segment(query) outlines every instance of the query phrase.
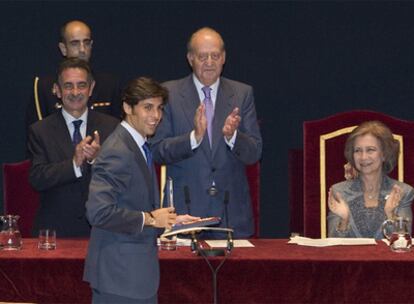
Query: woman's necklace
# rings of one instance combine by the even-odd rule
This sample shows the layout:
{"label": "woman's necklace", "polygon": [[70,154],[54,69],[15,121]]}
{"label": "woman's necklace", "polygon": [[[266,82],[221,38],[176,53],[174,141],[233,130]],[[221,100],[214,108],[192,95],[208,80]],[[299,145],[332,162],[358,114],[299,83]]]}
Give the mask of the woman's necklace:
{"label": "woman's necklace", "polygon": [[364,192],[367,196],[369,200],[377,199],[378,197],[379,191],[375,189],[373,185],[371,185],[366,188]]}

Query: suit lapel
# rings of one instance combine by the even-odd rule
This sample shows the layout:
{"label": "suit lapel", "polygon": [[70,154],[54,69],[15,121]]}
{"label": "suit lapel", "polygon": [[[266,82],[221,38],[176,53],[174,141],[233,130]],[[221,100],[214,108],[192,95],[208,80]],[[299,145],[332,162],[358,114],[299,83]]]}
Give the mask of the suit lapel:
{"label": "suit lapel", "polygon": [[51,137],[56,139],[56,144],[59,148],[66,159],[69,159],[73,157],[74,152],[75,148],[73,145],[70,133],[66,124],[66,122],[61,112],[60,110],[55,117],[56,118],[54,122],[53,123],[53,130],[50,130],[58,135]]}
{"label": "suit lapel", "polygon": [[[125,128],[120,124],[118,127],[120,135],[124,138],[127,145],[132,151],[135,157],[135,159],[138,165],[140,170],[143,174],[145,182],[146,182],[148,191],[149,191],[151,202],[155,203],[154,190],[155,187],[151,172],[148,167],[145,159],[140,149],[137,145],[133,138]],[[151,168],[152,172],[154,172],[154,168]]]}
{"label": "suit lapel", "polygon": [[91,135],[93,139],[93,133],[96,129],[97,125],[96,121],[96,117],[93,112],[94,111],[88,110],[86,134],[86,136]]}
{"label": "suit lapel", "polygon": [[225,81],[222,77],[220,80],[215,107],[215,112],[213,122],[213,134],[212,155],[214,155],[221,141],[224,141],[222,130],[225,120],[232,110],[232,99],[231,99],[234,95],[233,91],[229,85]]}
{"label": "suit lapel", "polygon": [[[186,78],[181,91],[181,98],[184,100],[180,104],[182,105],[182,109],[190,125],[194,128],[194,118],[197,108],[200,104],[200,99],[195,86],[191,75]],[[211,160],[212,158],[211,150],[207,134],[206,134],[199,148],[203,151],[208,159]]]}
{"label": "suit lapel", "polygon": [[194,116],[197,108],[200,104],[199,96],[197,92],[194,84],[192,78],[192,74],[185,79],[185,80],[180,91],[181,97],[183,101],[179,103],[182,105],[183,112],[184,112],[189,124],[192,126],[194,125]]}

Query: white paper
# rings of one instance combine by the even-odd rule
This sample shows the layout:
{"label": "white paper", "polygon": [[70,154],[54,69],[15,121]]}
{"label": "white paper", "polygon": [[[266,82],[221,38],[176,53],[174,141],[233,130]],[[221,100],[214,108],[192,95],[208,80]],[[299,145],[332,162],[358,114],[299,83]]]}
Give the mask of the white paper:
{"label": "white paper", "polygon": [[[205,241],[210,247],[215,248],[226,248],[227,246],[227,240],[207,240]],[[233,240],[233,247],[255,247],[252,243],[247,240]]]}
{"label": "white paper", "polygon": [[342,245],[377,245],[375,239],[371,238],[336,238],[314,239],[304,237],[296,236],[291,238],[288,242],[290,244],[295,244],[305,246],[322,247]]}

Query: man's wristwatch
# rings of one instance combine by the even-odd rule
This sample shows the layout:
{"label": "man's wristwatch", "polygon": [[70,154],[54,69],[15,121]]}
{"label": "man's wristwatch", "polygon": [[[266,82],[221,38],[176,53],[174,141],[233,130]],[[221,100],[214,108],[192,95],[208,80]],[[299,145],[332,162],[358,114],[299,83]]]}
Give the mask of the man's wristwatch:
{"label": "man's wristwatch", "polygon": [[147,213],[149,216],[147,220],[148,225],[151,226],[155,226],[156,221],[151,212],[147,212]]}

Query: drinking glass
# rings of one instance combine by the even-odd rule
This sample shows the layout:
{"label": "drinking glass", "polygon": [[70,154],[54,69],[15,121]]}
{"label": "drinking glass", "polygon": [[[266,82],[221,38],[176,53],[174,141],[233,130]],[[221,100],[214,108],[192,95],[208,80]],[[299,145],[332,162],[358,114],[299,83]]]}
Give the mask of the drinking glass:
{"label": "drinking glass", "polygon": [[41,229],[40,231],[39,229],[38,249],[45,250],[55,250],[56,248],[56,231],[53,229]]}

